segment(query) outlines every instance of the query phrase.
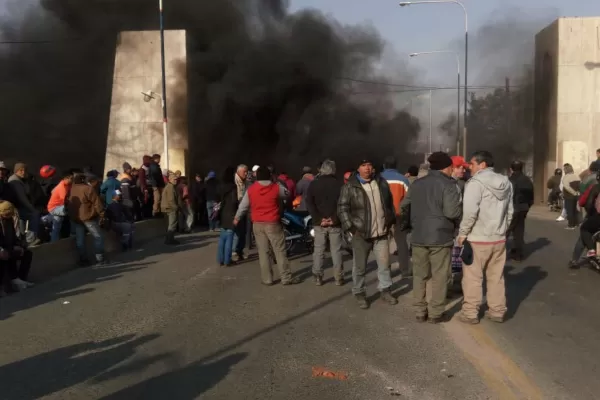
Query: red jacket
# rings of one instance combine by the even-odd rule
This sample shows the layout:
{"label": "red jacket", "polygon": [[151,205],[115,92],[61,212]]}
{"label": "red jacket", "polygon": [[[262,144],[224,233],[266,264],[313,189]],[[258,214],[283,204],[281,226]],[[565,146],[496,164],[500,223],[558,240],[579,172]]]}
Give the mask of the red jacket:
{"label": "red jacket", "polygon": [[272,223],[279,222],[281,218],[280,209],[280,192],[279,185],[275,183],[264,186],[257,182],[256,182],[248,188],[247,192],[250,205],[250,212],[252,223]]}

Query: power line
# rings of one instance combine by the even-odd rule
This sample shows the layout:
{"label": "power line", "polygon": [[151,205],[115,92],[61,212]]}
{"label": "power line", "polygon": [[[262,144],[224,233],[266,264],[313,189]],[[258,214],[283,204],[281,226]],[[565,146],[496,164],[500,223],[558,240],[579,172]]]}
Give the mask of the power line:
{"label": "power line", "polygon": [[[343,80],[352,82],[369,84],[386,86],[393,87],[402,87],[423,90],[435,90],[446,89],[446,87],[442,87],[425,85],[404,84],[398,83],[387,82],[377,81],[371,81],[359,79],[344,77],[338,77],[337,80]],[[486,85],[468,86],[467,89],[473,88],[476,89],[490,89],[503,88],[506,86],[504,85]],[[510,87],[516,88],[521,87],[520,85],[514,85]],[[457,85],[451,88],[457,89]],[[460,87],[464,89],[464,85]]]}

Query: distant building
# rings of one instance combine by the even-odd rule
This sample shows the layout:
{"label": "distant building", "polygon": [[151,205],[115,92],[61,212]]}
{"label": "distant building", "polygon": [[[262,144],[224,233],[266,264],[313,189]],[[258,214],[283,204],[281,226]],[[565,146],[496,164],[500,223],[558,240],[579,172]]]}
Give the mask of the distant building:
{"label": "distant building", "polygon": [[536,95],[535,106],[534,167],[534,180],[537,199],[546,199],[546,181],[553,173],[554,169],[566,163],[572,164],[577,172],[586,169],[590,162],[596,159],[595,150],[600,147],[600,17],[571,17],[558,19],[537,34],[535,42],[535,89]]}

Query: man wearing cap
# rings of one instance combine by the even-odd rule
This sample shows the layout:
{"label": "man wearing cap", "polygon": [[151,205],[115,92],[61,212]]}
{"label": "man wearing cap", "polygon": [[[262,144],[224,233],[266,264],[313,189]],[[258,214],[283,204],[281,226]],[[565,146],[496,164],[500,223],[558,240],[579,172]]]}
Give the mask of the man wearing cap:
{"label": "man wearing cap", "polygon": [[[427,175],[418,179],[411,185],[410,189],[401,206],[402,215],[410,214],[410,218],[413,270],[413,291],[415,312],[417,321],[422,322],[440,323],[443,317],[451,267],[451,253],[454,242],[456,228],[462,215],[460,196],[456,183],[452,177],[453,163],[449,155],[443,152],[434,152],[428,158],[430,169]],[[430,303],[427,302],[426,289],[430,280]]]}
{"label": "man wearing cap", "polygon": [[356,298],[360,308],[365,309],[369,307],[366,297],[366,286],[365,281],[366,267],[369,254],[372,250],[377,260],[378,270],[378,288],[381,293],[381,299],[393,305],[398,303],[391,293],[392,279],[389,258],[389,243],[388,238],[391,227],[396,223],[396,214],[390,188],[386,180],[373,173],[373,165],[370,160],[364,159],[359,163],[357,173],[351,176],[346,184],[342,188],[338,204],[338,214],[343,230],[352,234],[352,246],[354,254],[353,277],[353,286],[352,291]]}
{"label": "man wearing cap", "polygon": [[249,187],[240,203],[233,222],[236,226],[249,210],[252,220],[254,233],[259,256],[259,263],[261,271],[261,279],[263,284],[269,286],[273,285],[273,277],[269,252],[269,245],[273,249],[273,253],[276,259],[282,285],[286,286],[300,283],[299,277],[293,277],[287,257],[285,246],[285,236],[280,216],[283,201],[288,195],[287,190],[272,180],[272,175],[268,168],[260,167],[257,171],[257,181]]}
{"label": "man wearing cap", "polygon": [[396,225],[394,231],[394,235],[397,251],[399,269],[409,277],[412,273],[409,263],[410,263],[409,251],[406,231],[401,230],[398,226],[401,222],[400,213],[400,205],[409,189],[409,180],[397,170],[397,166],[396,159],[392,156],[388,156],[384,161],[384,169],[380,177],[386,180],[390,188],[392,194],[396,216]]}
{"label": "man wearing cap", "polygon": [[452,176],[456,181],[461,193],[461,199],[464,192],[466,182],[465,177],[466,172],[469,165],[462,156],[453,156],[451,157],[454,170]]}
{"label": "man wearing cap", "polygon": [[463,203],[463,217],[460,225],[458,242],[461,246],[467,239],[473,251],[473,263],[463,268],[462,286],[464,297],[460,318],[462,322],[473,324],[479,323],[479,312],[483,297],[482,288],[485,275],[486,279],[488,310],[485,317],[495,322],[503,322],[506,309],[505,285],[503,272],[506,260],[506,234],[512,220],[514,211],[513,200],[513,187],[508,178],[493,171],[494,161],[492,154],[486,151],[477,151],[471,158],[471,169],[473,176],[466,184]]}
{"label": "man wearing cap", "polygon": [[[40,219],[40,214],[32,202],[31,199],[30,187],[26,181],[27,175],[27,168],[26,164],[20,162],[15,164],[14,169],[14,174],[7,180],[10,186],[14,195],[15,203],[22,224],[23,232],[29,231],[32,239],[31,246],[36,245],[42,242],[38,238]],[[30,226],[26,227],[25,225],[26,220]]]}

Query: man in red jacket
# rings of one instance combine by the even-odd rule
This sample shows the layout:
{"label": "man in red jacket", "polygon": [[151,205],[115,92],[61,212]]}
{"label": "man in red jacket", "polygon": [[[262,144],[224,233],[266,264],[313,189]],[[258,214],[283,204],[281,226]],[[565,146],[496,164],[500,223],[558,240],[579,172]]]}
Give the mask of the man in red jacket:
{"label": "man in red jacket", "polygon": [[273,285],[273,278],[271,262],[269,255],[269,245],[271,246],[280,271],[281,283],[286,285],[300,284],[300,280],[292,275],[285,249],[285,236],[281,221],[281,210],[283,200],[289,197],[287,190],[280,185],[272,181],[270,171],[266,168],[261,167],[256,171],[257,181],[248,188],[242,199],[234,220],[235,226],[249,209],[258,252],[262,283],[268,286]]}

